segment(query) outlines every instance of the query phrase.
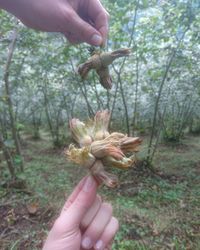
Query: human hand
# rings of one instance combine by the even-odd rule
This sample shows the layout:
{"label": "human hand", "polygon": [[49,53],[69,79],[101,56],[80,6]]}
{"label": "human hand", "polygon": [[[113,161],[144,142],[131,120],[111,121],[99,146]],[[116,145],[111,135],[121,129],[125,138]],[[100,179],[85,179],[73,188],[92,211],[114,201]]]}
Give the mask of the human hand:
{"label": "human hand", "polygon": [[119,227],[118,222],[116,218],[112,216],[112,207],[107,203],[102,202],[100,196],[96,195],[98,185],[93,177],[89,176],[82,179],[73,192],[69,197],[64,206],[59,217],[55,222],[53,227],[49,233],[48,237],[44,246],[42,250],[81,250],[85,249],[96,250],[111,250],[112,241]]}
{"label": "human hand", "polygon": [[59,32],[63,33],[70,42],[75,44],[76,43],[86,42],[89,44],[97,46],[103,45],[105,43],[108,32],[108,14],[101,4],[99,0],[31,0],[0,0],[0,8],[2,8],[13,14],[17,17],[27,26],[38,30],[52,32]]}

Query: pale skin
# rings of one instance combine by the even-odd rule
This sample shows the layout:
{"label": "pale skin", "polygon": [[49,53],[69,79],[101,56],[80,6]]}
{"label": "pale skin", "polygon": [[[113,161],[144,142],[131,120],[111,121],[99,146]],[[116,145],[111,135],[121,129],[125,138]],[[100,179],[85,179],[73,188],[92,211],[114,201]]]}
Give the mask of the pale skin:
{"label": "pale skin", "polygon": [[64,34],[69,41],[73,44],[85,42],[92,45],[96,46],[100,46],[104,44],[106,40],[108,32],[108,22],[109,16],[107,12],[100,2],[99,0],[0,0],[0,8],[1,8],[11,13],[21,20],[25,25],[31,28],[43,31],[54,32],[60,32]]}
{"label": "pale skin", "polygon": [[109,203],[102,202],[101,197],[97,195],[98,184],[92,176],[89,176],[82,179],[76,187],[73,192],[69,197],[64,206],[59,216],[49,234],[45,244],[42,250],[82,250],[86,249],[95,250],[111,250],[112,242],[118,230],[119,226],[118,220],[112,215],[112,207]]}

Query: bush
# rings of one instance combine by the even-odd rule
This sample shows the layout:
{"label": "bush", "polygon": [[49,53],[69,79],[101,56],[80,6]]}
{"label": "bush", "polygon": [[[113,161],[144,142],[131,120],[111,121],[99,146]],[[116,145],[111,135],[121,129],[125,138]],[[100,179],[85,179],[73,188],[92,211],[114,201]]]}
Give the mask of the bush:
{"label": "bush", "polygon": [[184,133],[179,131],[168,128],[167,128],[163,130],[162,133],[162,139],[166,142],[175,143],[179,143],[183,137],[184,135]]}

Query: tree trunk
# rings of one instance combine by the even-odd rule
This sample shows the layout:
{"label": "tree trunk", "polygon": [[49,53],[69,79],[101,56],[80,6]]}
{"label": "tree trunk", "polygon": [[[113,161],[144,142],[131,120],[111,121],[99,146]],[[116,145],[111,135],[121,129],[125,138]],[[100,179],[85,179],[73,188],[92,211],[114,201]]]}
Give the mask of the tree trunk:
{"label": "tree trunk", "polygon": [[7,166],[11,176],[13,179],[16,178],[15,170],[12,157],[10,152],[9,150],[4,143],[4,141],[2,136],[0,133],[0,148],[2,148],[5,159],[7,163]]}
{"label": "tree trunk", "polygon": [[17,39],[17,31],[16,28],[13,32],[12,36],[12,40],[9,46],[8,51],[8,55],[5,67],[4,76],[5,87],[7,98],[8,109],[10,118],[12,134],[15,143],[16,151],[17,153],[20,158],[20,169],[23,173],[24,168],[24,164],[22,155],[21,151],[21,147],[18,136],[16,126],[16,122],[13,109],[13,105],[11,97],[10,88],[9,75],[9,71],[14,50]]}
{"label": "tree trunk", "polygon": [[139,78],[139,60],[137,50],[136,51],[136,80],[135,93],[134,108],[133,115],[132,130],[132,135],[136,136],[135,128],[137,127],[137,120],[138,116],[137,118],[138,106],[138,94]]}
{"label": "tree trunk", "polygon": [[54,142],[55,137],[53,127],[53,126],[50,116],[49,107],[48,103],[49,105],[47,94],[47,85],[45,80],[45,85],[43,89],[42,87],[42,92],[44,96],[44,104],[45,112],[47,120],[47,121],[49,128],[52,139]]}
{"label": "tree trunk", "polygon": [[122,98],[122,100],[124,107],[125,115],[126,131],[129,136],[130,136],[130,129],[129,122],[128,109],[126,99],[124,92],[123,86],[122,83],[120,73],[118,76],[118,81],[120,86],[120,90]]}
{"label": "tree trunk", "polygon": [[157,117],[158,112],[159,108],[159,104],[163,88],[165,83],[170,69],[173,61],[175,57],[180,45],[183,40],[185,35],[188,30],[187,28],[178,42],[176,48],[173,50],[171,55],[166,66],[166,67],[161,83],[158,91],[158,95],[156,101],[154,111],[153,121],[151,135],[150,134],[150,139],[148,147],[147,157],[146,162],[150,164],[151,164],[152,161],[154,159],[152,158],[156,150],[157,145],[154,145],[153,147],[153,140],[156,129]]}

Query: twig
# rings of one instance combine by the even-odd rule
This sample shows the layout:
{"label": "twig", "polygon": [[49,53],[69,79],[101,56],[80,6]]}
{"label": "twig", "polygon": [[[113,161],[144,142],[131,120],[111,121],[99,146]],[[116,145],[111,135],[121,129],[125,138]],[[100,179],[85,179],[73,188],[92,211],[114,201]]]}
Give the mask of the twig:
{"label": "twig", "polygon": [[38,222],[31,219],[26,216],[23,216],[22,218],[35,224],[39,223]]}
{"label": "twig", "polygon": [[20,241],[20,239],[19,239],[17,240],[16,240],[14,244],[11,246],[10,250],[14,250],[17,245]]}

